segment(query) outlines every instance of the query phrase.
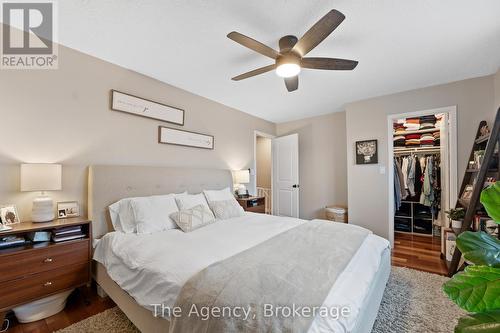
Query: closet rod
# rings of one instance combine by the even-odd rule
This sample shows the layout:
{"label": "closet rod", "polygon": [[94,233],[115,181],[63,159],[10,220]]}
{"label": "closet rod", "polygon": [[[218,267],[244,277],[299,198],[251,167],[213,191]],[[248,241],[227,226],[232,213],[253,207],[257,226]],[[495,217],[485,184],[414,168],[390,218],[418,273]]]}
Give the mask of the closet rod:
{"label": "closet rod", "polygon": [[439,148],[441,147],[438,147],[434,148],[413,148],[399,149],[395,149],[394,152],[395,156],[397,154],[416,153],[439,153],[441,149]]}

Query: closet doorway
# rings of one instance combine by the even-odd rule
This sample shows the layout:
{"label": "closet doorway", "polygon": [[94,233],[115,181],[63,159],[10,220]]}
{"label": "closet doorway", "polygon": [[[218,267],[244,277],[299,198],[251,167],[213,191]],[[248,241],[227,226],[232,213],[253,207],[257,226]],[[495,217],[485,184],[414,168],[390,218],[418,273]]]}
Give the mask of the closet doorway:
{"label": "closet doorway", "polygon": [[444,212],[455,205],[457,194],[457,157],[456,106],[408,113],[395,114],[388,116],[388,134],[389,206],[389,220],[390,240],[393,245],[393,264],[445,274],[446,241],[445,236],[450,224]]}
{"label": "closet doorway", "polygon": [[256,192],[257,196],[265,197],[265,214],[272,214],[272,200],[273,196],[272,193],[273,183],[272,174],[273,166],[272,145],[273,135],[267,134],[259,131],[255,131],[255,140],[254,145],[255,149],[254,156],[256,180]]}

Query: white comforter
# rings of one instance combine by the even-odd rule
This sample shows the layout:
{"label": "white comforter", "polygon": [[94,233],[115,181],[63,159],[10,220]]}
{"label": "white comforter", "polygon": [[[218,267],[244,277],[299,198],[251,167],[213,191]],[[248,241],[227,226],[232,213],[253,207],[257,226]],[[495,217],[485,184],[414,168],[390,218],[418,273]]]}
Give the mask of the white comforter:
{"label": "white comforter", "polygon": [[[248,213],[242,217],[221,221],[186,234],[178,229],[147,235],[126,234],[119,232],[112,232],[105,235],[97,244],[93,258],[105,266],[109,275],[122,289],[126,291],[142,306],[152,310],[152,304],[162,304],[168,307],[173,307],[181,288],[189,278],[211,264],[219,261],[245,250],[306,221],[297,219],[259,214]],[[382,252],[389,247],[389,243],[384,239],[374,235],[369,235],[344,271],[339,277],[322,305],[327,307],[342,306],[350,306],[352,315],[337,319],[317,316],[308,332],[349,332],[355,326],[359,311],[373,279],[379,267]]]}

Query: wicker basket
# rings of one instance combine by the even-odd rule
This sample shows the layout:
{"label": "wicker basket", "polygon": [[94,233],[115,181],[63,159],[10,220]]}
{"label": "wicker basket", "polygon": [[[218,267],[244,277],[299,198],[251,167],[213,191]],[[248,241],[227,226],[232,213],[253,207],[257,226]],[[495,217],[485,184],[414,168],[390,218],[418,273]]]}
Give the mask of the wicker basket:
{"label": "wicker basket", "polygon": [[325,213],[326,219],[336,222],[348,223],[347,222],[347,208],[341,206],[335,205],[333,206],[329,206],[325,207]]}

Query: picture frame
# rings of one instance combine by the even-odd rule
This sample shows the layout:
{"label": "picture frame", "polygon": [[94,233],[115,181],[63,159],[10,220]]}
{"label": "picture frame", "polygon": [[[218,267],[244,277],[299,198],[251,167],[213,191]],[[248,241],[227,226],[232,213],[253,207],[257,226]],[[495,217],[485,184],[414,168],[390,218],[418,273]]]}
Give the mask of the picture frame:
{"label": "picture frame", "polygon": [[378,164],[378,140],[373,139],[369,140],[357,141],[355,143],[355,149],[356,163],[357,165],[372,164]]}
{"label": "picture frame", "polygon": [[183,126],[185,117],[185,111],[182,109],[129,94],[115,90],[111,90],[111,110],[127,113],[134,115],[148,118]]}
{"label": "picture frame", "polygon": [[63,202],[58,202],[57,205],[57,215],[58,219],[65,218],[73,217],[77,217],[80,216],[80,210],[79,203],[76,201],[67,201]]}
{"label": "picture frame", "polygon": [[212,150],[214,149],[214,144],[215,138],[211,135],[194,132],[183,130],[160,126],[159,125],[158,132],[158,143],[198,148]]}
{"label": "picture frame", "polygon": [[21,222],[18,212],[17,208],[16,206],[12,204],[7,204],[9,205],[4,205],[0,206],[0,220],[3,225],[7,225],[16,224]]}

